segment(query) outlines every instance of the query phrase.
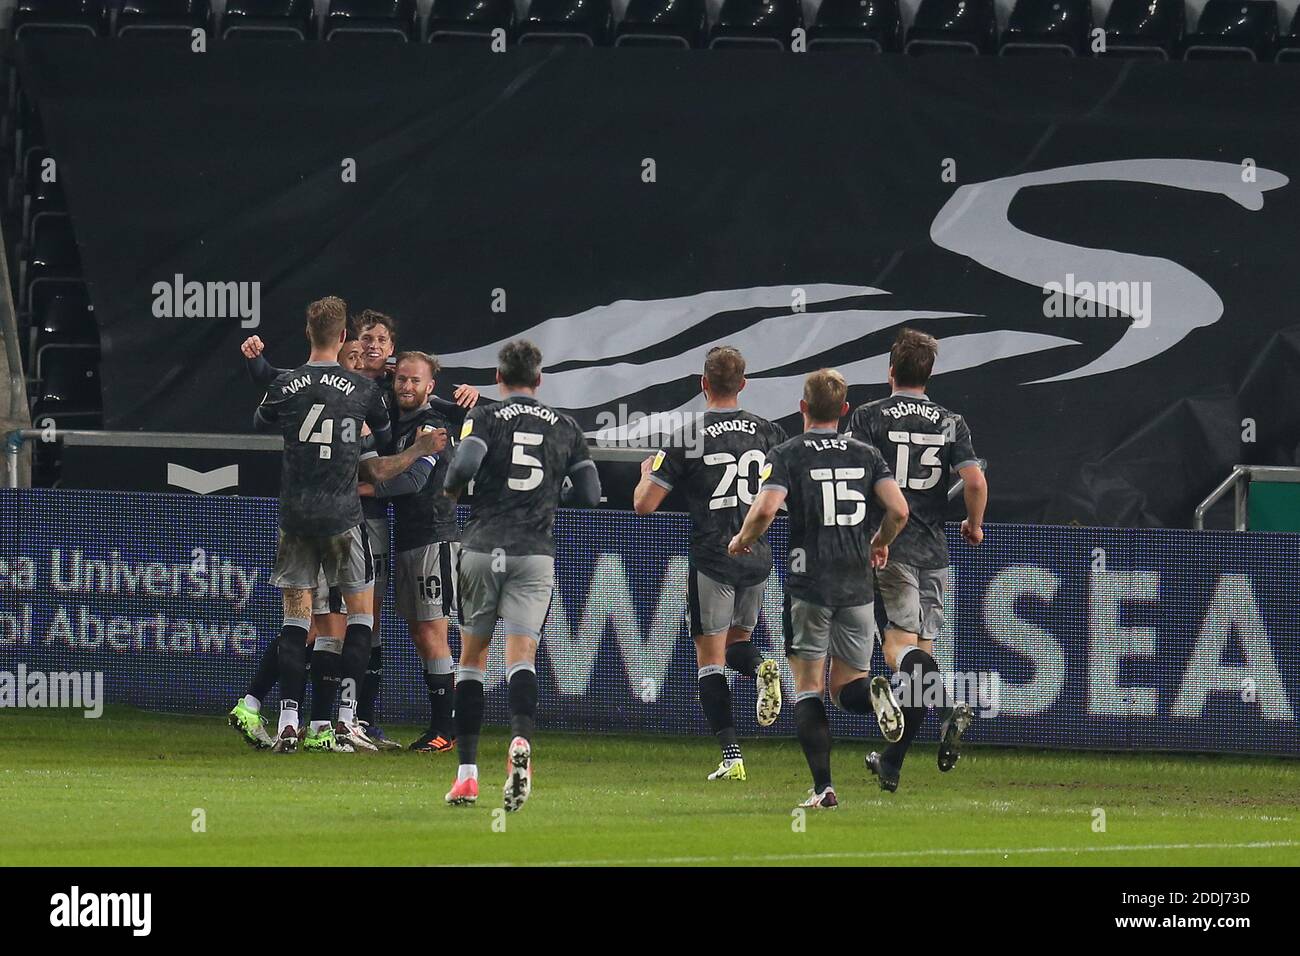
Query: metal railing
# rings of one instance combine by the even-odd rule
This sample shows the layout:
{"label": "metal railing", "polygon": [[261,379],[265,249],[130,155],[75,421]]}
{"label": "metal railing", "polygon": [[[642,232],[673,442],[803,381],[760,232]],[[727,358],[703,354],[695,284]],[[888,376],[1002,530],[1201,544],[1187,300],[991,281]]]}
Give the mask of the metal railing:
{"label": "metal railing", "polygon": [[[143,432],[64,429],[51,427],[18,429],[5,434],[6,487],[19,487],[18,465],[20,453],[28,441],[62,442],[69,445],[135,448],[199,449],[255,451],[280,451],[283,446],[282,438],[275,435]],[[654,452],[650,447],[611,446],[592,444],[590,450],[593,459],[601,461],[638,463]],[[952,500],[964,491],[964,480],[959,478],[948,490],[948,501]],[[987,462],[980,460],[981,468],[987,469]]]}
{"label": "metal railing", "polygon": [[[4,341],[4,359],[0,366],[7,370],[9,391],[7,408],[0,410],[0,424],[27,426],[31,422],[27,399],[26,381],[18,339],[17,319],[12,296],[4,236],[0,232],[0,336]],[[16,452],[9,464],[10,486],[18,486],[19,457]]]}
{"label": "metal railing", "polygon": [[1197,530],[1204,530],[1204,520],[1208,510],[1220,501],[1231,490],[1234,494],[1233,531],[1248,531],[1249,484],[1253,480],[1260,479],[1277,482],[1300,483],[1300,467],[1236,465],[1225,480],[1218,485],[1195,509],[1193,517],[1193,527]]}
{"label": "metal railing", "polygon": [[[172,433],[49,428],[24,428],[11,431],[5,435],[6,487],[17,487],[19,483],[19,456],[25,444],[30,441],[62,442],[66,445],[129,448],[200,449],[276,452],[283,448],[283,440],[277,435],[188,433]],[[593,459],[605,461],[638,462],[653,453],[653,449],[629,447],[611,447],[592,445],[591,452]]]}

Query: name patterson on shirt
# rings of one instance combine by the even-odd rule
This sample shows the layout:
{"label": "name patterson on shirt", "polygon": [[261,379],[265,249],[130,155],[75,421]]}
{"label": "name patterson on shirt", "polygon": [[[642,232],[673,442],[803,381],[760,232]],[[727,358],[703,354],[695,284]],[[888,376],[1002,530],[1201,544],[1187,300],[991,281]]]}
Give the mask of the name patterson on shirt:
{"label": "name patterson on shirt", "polygon": [[542,419],[552,426],[558,422],[558,415],[551,409],[534,405],[518,403],[505,405],[495,411],[495,416],[505,420],[509,420],[521,414],[528,414]]}

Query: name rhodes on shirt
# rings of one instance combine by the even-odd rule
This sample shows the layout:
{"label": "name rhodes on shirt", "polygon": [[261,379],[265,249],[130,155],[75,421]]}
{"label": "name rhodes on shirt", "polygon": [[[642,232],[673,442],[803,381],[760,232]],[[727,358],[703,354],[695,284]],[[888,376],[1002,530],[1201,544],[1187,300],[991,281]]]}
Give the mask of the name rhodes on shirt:
{"label": "name rhodes on shirt", "polygon": [[509,420],[521,414],[528,414],[540,418],[553,425],[558,421],[558,416],[555,412],[548,408],[527,404],[508,404],[496,410],[493,414],[500,419]]}
{"label": "name rhodes on shirt", "polygon": [[705,435],[714,439],[725,432],[743,432],[751,435],[756,434],[757,423],[751,420],[722,420],[703,427],[701,431]]}

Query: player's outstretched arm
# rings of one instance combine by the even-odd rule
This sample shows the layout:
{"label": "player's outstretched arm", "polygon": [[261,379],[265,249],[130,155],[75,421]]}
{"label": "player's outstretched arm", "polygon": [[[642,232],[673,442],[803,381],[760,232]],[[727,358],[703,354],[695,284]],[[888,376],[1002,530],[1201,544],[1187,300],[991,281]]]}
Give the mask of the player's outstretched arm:
{"label": "player's outstretched arm", "polygon": [[455,404],[467,410],[475,406],[479,400],[480,394],[479,390],[473,386],[466,384],[461,384],[456,386],[454,393]]}
{"label": "player's outstretched arm", "polygon": [[783,487],[764,486],[753,501],[740,530],[732,539],[728,547],[729,554],[736,555],[749,553],[751,547],[767,531],[787,496],[787,489]]}
{"label": "player's outstretched arm", "polygon": [[374,484],[364,483],[359,488],[359,493],[363,496],[370,496],[378,498],[389,498],[418,493],[425,487],[437,462],[436,456],[427,455],[419,458],[407,469],[394,477]]}
{"label": "player's outstretched arm", "polygon": [[265,346],[259,336],[254,335],[247,338],[241,345],[241,352],[247,360],[247,368],[251,379],[256,385],[264,387],[268,385],[287,370],[277,368],[271,365],[264,355]]}
{"label": "player's outstretched arm", "polygon": [[396,477],[411,468],[416,461],[426,456],[436,456],[445,448],[447,440],[446,430],[441,429],[420,433],[405,451],[394,455],[361,459],[358,465],[358,476],[365,482],[378,485]]}
{"label": "player's outstretched arm", "polygon": [[601,486],[597,469],[592,459],[583,459],[568,473],[573,485],[561,491],[560,504],[565,507],[574,508],[593,508],[599,505],[601,494]]}
{"label": "player's outstretched arm", "polygon": [[961,535],[969,544],[979,545],[983,538],[982,524],[986,508],[988,495],[987,482],[982,469],[978,464],[967,464],[959,468],[958,472],[963,481],[963,495],[968,517],[961,524]]}

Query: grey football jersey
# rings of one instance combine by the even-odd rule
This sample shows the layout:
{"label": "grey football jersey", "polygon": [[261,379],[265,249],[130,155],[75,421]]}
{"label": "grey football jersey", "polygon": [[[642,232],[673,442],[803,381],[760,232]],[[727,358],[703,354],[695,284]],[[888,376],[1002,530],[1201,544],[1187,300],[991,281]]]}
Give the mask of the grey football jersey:
{"label": "grey football jersey", "polygon": [[455,437],[451,432],[451,423],[438,411],[427,404],[413,412],[400,414],[396,424],[394,438],[396,452],[404,451],[421,432],[441,428],[449,431],[448,443],[441,453],[424,487],[419,492],[393,497],[395,549],[400,552],[443,541],[456,541],[459,536],[454,502],[443,493],[447,469],[454,453]]}
{"label": "grey football jersey", "polygon": [[762,488],[785,488],[789,518],[790,562],[786,585],[789,595],[827,607],[854,606],[872,603],[873,591],[870,564],[870,542],[880,509],[874,495],[875,484],[893,476],[876,448],[829,430],[808,431],[779,445],[768,454],[769,468]]}
{"label": "grey football jersey", "polygon": [[487,452],[475,476],[471,513],[462,536],[463,549],[489,553],[498,548],[508,555],[555,555],[553,526],[564,478],[582,462],[591,460],[585,437],[576,421],[529,396],[512,396],[494,405],[471,409],[461,430],[461,447],[481,441]]}
{"label": "grey football jersey", "polygon": [[963,417],[921,395],[897,393],[887,398],[862,405],[852,413],[846,433],[877,448],[890,465],[909,505],[910,519],[890,549],[890,560],[926,569],[947,568],[950,559],[944,529],[951,472],[967,464],[978,464],[969,429]]}
{"label": "grey football jersey", "polygon": [[685,433],[678,433],[656,457],[650,480],[669,490],[681,487],[692,521],[690,557],[694,567],[715,580],[736,587],[748,587],[766,580],[771,568],[772,556],[766,535],[754,544],[750,554],[732,558],[726,551],[730,540],[738,532],[758,490],[768,451],[787,439],[780,426],[742,409],[705,411],[698,432],[698,445],[688,449]]}
{"label": "grey football jersey", "polygon": [[280,431],[284,440],[280,497],[280,527],[295,534],[314,537],[333,536],[362,523],[361,505],[357,492],[357,466],[362,450],[362,423],[368,424],[380,446],[388,442],[389,416],[382,390],[366,377],[344,369],[335,362],[310,362],[275,378],[257,411],[255,423],[260,429]]}

